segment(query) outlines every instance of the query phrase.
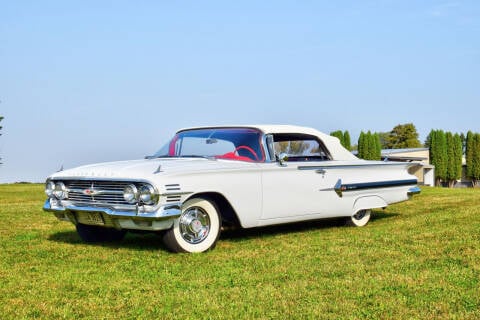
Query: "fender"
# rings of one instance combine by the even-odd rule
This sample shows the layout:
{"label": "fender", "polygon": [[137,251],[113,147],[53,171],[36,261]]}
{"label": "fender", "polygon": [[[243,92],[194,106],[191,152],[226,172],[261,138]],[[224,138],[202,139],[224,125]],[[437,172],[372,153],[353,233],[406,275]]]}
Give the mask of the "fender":
{"label": "fender", "polygon": [[363,210],[377,208],[383,208],[388,206],[386,205],[388,205],[384,199],[377,195],[372,195],[368,196],[365,196],[357,198],[354,203],[353,208],[353,214],[357,213],[358,211]]}

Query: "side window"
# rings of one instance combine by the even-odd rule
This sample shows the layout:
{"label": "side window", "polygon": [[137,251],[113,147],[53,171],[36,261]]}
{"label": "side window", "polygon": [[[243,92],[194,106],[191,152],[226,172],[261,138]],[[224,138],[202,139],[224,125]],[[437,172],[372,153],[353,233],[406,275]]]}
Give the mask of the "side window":
{"label": "side window", "polygon": [[316,137],[308,135],[288,134],[279,134],[274,136],[274,143],[273,143],[275,154],[286,153],[288,156],[288,161],[308,161],[331,160],[328,152],[321,141]]}

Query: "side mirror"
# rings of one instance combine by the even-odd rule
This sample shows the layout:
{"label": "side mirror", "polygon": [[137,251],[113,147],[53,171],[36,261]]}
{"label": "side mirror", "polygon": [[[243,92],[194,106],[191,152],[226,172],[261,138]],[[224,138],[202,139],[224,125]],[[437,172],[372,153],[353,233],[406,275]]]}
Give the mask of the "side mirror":
{"label": "side mirror", "polygon": [[287,165],[286,163],[288,160],[288,154],[286,153],[281,153],[277,155],[277,160],[278,158],[279,163],[281,166],[285,166]]}

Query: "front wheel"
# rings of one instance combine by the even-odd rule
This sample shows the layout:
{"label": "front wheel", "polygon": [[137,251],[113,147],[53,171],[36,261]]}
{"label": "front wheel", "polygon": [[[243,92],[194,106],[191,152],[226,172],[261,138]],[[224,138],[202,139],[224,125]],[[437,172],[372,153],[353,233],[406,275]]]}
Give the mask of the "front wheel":
{"label": "front wheel", "polygon": [[190,253],[199,252],[203,252],[214,248],[219,237],[221,228],[221,219],[217,208],[214,202],[201,198],[194,198],[186,202],[183,206],[181,216],[175,220],[173,228],[167,231],[163,238],[165,246],[172,252],[186,252]]}
{"label": "front wheel", "polygon": [[365,226],[369,221],[371,216],[371,210],[360,210],[352,216],[347,218],[346,224],[350,226],[354,226],[359,227]]}
{"label": "front wheel", "polygon": [[113,228],[109,228],[89,225],[82,224],[78,223],[76,227],[77,232],[82,240],[89,243],[102,242],[110,242],[119,241],[123,239],[126,233],[126,230],[117,230]]}

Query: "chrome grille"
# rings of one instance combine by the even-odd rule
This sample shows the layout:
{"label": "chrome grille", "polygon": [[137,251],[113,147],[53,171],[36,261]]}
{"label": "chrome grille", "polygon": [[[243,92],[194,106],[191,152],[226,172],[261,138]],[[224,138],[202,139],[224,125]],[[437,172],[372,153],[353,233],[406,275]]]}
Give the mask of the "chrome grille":
{"label": "chrome grille", "polygon": [[[68,199],[74,203],[85,204],[117,205],[131,205],[124,200],[123,193],[124,188],[132,182],[99,181],[77,180],[65,181],[64,182],[68,190]],[[93,194],[87,194],[90,190]]]}

